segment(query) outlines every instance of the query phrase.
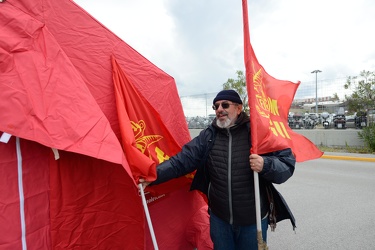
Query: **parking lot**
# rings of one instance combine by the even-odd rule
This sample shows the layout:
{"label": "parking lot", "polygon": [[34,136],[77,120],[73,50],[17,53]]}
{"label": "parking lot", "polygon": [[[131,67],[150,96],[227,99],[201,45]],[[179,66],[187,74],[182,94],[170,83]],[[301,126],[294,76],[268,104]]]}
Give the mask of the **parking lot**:
{"label": "parking lot", "polygon": [[283,221],[277,224],[275,232],[268,231],[268,249],[283,250],[355,249],[370,250],[375,249],[374,229],[375,219],[374,203],[375,197],[375,162],[352,161],[325,159],[318,159],[297,164],[295,174],[286,182],[275,187],[283,195],[295,216],[297,227],[295,233],[289,221]]}

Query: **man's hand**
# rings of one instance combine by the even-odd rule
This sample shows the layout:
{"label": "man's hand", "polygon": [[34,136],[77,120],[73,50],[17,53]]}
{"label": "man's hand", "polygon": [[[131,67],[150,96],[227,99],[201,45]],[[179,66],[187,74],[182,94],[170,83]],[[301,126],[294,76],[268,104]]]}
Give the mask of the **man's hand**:
{"label": "man's hand", "polygon": [[258,173],[262,171],[264,163],[264,161],[263,157],[257,154],[251,154],[249,157],[250,166],[253,171],[258,172]]}
{"label": "man's hand", "polygon": [[143,179],[139,179],[139,181],[142,185],[143,190],[152,182],[147,181]]}

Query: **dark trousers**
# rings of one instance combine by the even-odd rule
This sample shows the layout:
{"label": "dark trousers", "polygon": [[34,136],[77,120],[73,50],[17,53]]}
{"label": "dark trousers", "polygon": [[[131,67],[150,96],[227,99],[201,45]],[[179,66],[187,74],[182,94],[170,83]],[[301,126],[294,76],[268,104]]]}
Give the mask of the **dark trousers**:
{"label": "dark trousers", "polygon": [[[211,238],[214,244],[214,250],[258,250],[257,233],[257,228],[256,224],[251,225],[247,226],[239,226],[231,225],[217,217],[211,212],[210,219],[210,232]],[[268,225],[268,221],[267,217],[262,220],[262,233],[263,241],[266,241]]]}

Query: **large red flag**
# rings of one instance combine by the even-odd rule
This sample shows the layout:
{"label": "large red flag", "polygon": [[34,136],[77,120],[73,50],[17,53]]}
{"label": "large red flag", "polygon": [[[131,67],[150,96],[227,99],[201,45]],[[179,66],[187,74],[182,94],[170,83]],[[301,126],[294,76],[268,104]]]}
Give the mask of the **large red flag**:
{"label": "large red flag", "polygon": [[146,99],[141,96],[132,84],[128,76],[123,71],[112,55],[113,78],[115,89],[116,102],[121,135],[122,145],[126,154],[133,176],[137,183],[140,177],[150,181],[156,180],[156,165],[162,162],[178,152],[181,148],[165,126],[161,119],[159,114],[149,103]]}
{"label": "large red flag", "polygon": [[[152,181],[156,176],[156,166],[165,160],[179,152],[181,148],[164,123],[161,119],[160,115],[148,101],[137,90],[133,84],[132,78],[120,66],[114,56],[112,56],[113,77],[120,127],[122,144],[134,178],[137,183],[140,177]],[[156,238],[161,249],[177,249],[185,250],[195,247],[202,249],[212,249],[212,243],[209,236],[207,206],[203,198],[197,191],[189,192],[191,181],[190,176],[175,179],[162,184],[146,188],[146,198],[149,206]],[[146,238],[146,247],[151,246],[150,238]],[[160,105],[164,100],[165,96],[154,96],[160,99]],[[174,213],[167,213],[172,209]]]}
{"label": "large red flag", "polygon": [[291,148],[298,162],[319,158],[323,153],[313,143],[303,136],[294,132],[288,125],[288,113],[296,91],[300,83],[296,83],[276,79],[269,75],[259,63],[252,48],[250,41],[247,4],[247,0],[242,0],[243,14],[244,42],[244,57],[245,61],[247,89],[249,97],[249,101],[251,122],[252,144],[252,153],[261,154],[287,148]]}

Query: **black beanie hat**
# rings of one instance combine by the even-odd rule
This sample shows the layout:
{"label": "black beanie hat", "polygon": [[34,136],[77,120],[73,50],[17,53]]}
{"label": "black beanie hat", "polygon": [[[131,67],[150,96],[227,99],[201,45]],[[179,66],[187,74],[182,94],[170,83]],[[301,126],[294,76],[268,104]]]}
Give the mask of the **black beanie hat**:
{"label": "black beanie hat", "polygon": [[236,91],[232,90],[221,90],[214,99],[213,102],[214,105],[216,101],[223,100],[228,100],[234,102],[234,103],[243,104],[241,99],[239,95]]}

